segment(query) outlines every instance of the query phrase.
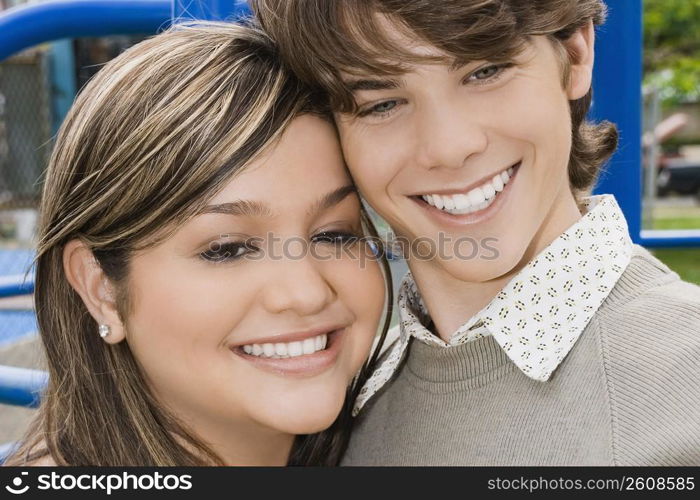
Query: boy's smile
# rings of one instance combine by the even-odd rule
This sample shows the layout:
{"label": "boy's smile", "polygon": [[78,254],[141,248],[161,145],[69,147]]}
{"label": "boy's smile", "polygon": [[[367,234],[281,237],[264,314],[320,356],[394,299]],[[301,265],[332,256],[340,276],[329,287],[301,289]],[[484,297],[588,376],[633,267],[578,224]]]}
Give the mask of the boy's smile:
{"label": "boy's smile", "polygon": [[[471,187],[464,189],[453,189],[434,191],[430,194],[419,195],[412,198],[422,205],[428,205],[430,213],[450,215],[445,220],[460,224],[471,224],[480,222],[495,212],[501,206],[503,202],[496,203],[496,200],[502,200],[511,189],[510,187],[521,164],[517,162],[512,166],[475,183]],[[492,210],[487,210],[493,206]]]}
{"label": "boy's smile", "polygon": [[[347,162],[354,178],[365,198],[399,235],[410,240],[453,241],[440,250],[438,259],[409,261],[420,287],[421,269],[429,267],[446,281],[481,282],[500,278],[528,262],[536,253],[581,217],[569,185],[567,169],[571,145],[570,99],[576,99],[587,93],[589,85],[581,85],[582,72],[573,69],[566,89],[562,84],[562,62],[553,44],[545,36],[536,36],[513,61],[474,61],[461,66],[449,62],[414,64],[397,77],[347,77],[348,87],[353,88],[358,112],[335,114]],[[477,241],[490,238],[498,258],[461,258],[453,242],[466,237]],[[417,46],[407,38],[405,43],[422,56],[431,51],[438,57],[442,54],[431,46]],[[571,39],[581,42],[585,36],[577,33]]]}

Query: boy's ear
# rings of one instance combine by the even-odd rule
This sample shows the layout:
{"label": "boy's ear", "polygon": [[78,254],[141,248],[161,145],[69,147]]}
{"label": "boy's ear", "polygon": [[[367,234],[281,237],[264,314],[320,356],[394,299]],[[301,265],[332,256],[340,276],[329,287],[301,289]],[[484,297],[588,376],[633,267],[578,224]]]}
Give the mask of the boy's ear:
{"label": "boy's ear", "polygon": [[[104,273],[90,249],[80,239],[73,239],[66,244],[63,251],[63,265],[66,276],[70,284],[80,296],[89,312],[99,325],[107,325],[109,329],[109,334],[103,337],[104,341],[111,344],[119,343],[126,337],[125,329],[119,316],[115,298],[116,294],[113,285]],[[96,328],[94,335],[99,337],[99,332]]]}
{"label": "boy's ear", "polygon": [[586,25],[579,29],[563,43],[569,56],[570,66],[567,93],[569,100],[576,100],[585,96],[591,87],[594,58],[594,28],[591,20]]}

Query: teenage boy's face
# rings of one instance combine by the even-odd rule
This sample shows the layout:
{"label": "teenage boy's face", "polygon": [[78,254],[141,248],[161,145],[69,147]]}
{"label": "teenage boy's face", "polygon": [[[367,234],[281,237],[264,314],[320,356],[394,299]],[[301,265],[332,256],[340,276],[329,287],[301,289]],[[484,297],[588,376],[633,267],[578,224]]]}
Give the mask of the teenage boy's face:
{"label": "teenage boy's face", "polygon": [[[416,64],[397,77],[345,76],[354,91],[359,113],[335,115],[346,159],[356,182],[368,202],[391,224],[397,234],[411,241],[434,241],[420,247],[423,257],[433,249],[438,255],[430,261],[451,275],[465,281],[482,281],[498,277],[533,257],[538,243],[555,236],[569,227],[573,211],[578,211],[568,183],[567,168],[571,145],[570,99],[581,98],[589,90],[592,61],[592,30],[590,26],[572,37],[567,46],[581,57],[571,67],[571,80],[565,89],[562,84],[563,60],[546,37],[534,37],[523,53],[510,62],[475,61],[456,69],[449,64]],[[405,44],[420,54],[441,54],[436,48],[417,44],[406,37]],[[395,31],[392,36],[404,37]]]}

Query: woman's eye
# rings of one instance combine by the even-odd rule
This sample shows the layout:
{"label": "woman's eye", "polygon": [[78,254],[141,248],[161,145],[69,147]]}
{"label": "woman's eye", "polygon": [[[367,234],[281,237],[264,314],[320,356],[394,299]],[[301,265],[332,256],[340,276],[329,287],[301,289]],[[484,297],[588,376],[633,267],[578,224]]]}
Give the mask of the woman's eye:
{"label": "woman's eye", "polygon": [[334,231],[326,231],[316,234],[312,239],[313,242],[318,243],[327,243],[339,245],[340,244],[352,244],[356,243],[359,239],[358,235],[354,233]]}
{"label": "woman's eye", "polygon": [[257,250],[258,249],[246,242],[230,242],[226,243],[212,242],[206,250],[200,253],[200,257],[205,260],[211,262],[223,262],[235,260],[250,252]]}

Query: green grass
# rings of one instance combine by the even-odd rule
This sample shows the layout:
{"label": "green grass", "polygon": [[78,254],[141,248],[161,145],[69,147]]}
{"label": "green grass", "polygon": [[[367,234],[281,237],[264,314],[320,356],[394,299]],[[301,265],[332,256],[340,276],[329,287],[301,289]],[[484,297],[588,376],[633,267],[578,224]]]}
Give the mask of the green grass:
{"label": "green grass", "polygon": [[653,222],[653,229],[700,229],[700,217],[668,217],[670,218],[656,219]]}
{"label": "green grass", "polygon": [[696,248],[689,248],[687,249],[655,249],[651,251],[657,258],[663,262],[674,271],[678,273],[681,278],[685,281],[692,282],[700,285],[700,249]]}
{"label": "green grass", "polygon": [[[692,282],[700,285],[700,248],[675,249],[655,249],[651,252],[660,260],[680,275],[684,281]],[[700,229],[700,207],[680,207],[676,208],[660,207],[654,213],[653,229]]]}

